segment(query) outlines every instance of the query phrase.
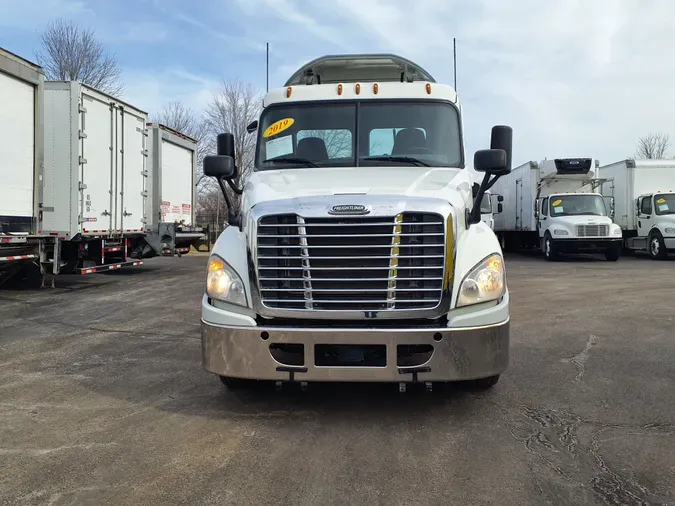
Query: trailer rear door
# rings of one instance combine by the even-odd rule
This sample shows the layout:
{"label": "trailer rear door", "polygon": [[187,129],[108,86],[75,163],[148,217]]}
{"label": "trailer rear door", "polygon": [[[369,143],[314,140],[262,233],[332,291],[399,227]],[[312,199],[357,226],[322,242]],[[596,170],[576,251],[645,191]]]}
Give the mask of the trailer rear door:
{"label": "trailer rear door", "polygon": [[193,166],[194,151],[177,145],[165,139],[162,139],[161,176],[161,194],[163,203],[162,210],[162,222],[180,222],[184,220],[184,225],[192,225]]}
{"label": "trailer rear door", "polygon": [[142,114],[130,108],[119,108],[117,112],[119,118],[118,125],[118,132],[120,155],[120,161],[118,168],[119,203],[117,217],[118,228],[126,233],[143,231],[144,226],[143,222],[145,201],[146,160],[147,156],[145,127],[146,119]]}
{"label": "trailer rear door", "polygon": [[35,87],[31,84],[0,72],[0,217],[22,217],[31,218],[33,214],[35,119]]}

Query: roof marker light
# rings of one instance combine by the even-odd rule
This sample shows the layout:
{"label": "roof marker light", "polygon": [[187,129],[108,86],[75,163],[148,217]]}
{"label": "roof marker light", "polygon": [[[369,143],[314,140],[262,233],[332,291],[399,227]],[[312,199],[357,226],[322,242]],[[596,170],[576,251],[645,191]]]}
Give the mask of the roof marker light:
{"label": "roof marker light", "polygon": [[291,98],[290,97],[292,93],[292,87],[288,86],[290,87],[287,87],[286,96],[287,98]]}
{"label": "roof marker light", "polygon": [[360,84],[357,83],[355,87],[356,94],[359,95],[360,93]]}
{"label": "roof marker light", "polygon": [[343,86],[342,84],[338,84],[337,91],[338,95],[342,95],[343,90]]}
{"label": "roof marker light", "polygon": [[373,86],[373,90],[374,94],[378,94],[379,88],[378,84],[376,83],[374,83]]}
{"label": "roof marker light", "polygon": [[428,83],[426,85],[426,90],[427,94],[431,94],[431,85],[432,84]]}

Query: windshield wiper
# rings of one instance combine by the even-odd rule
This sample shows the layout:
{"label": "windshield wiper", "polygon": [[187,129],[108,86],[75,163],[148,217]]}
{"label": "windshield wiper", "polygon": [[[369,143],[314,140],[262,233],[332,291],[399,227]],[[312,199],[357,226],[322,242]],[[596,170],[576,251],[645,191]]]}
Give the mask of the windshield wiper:
{"label": "windshield wiper", "polygon": [[363,157],[360,159],[371,161],[382,161],[403,162],[407,162],[417,166],[422,166],[429,167],[430,165],[423,161],[413,157],[403,156],[372,156],[368,157]]}
{"label": "windshield wiper", "polygon": [[275,158],[264,160],[263,163],[292,163],[303,164],[307,167],[318,168],[319,166],[310,160],[305,158],[293,157],[283,157],[279,158]]}

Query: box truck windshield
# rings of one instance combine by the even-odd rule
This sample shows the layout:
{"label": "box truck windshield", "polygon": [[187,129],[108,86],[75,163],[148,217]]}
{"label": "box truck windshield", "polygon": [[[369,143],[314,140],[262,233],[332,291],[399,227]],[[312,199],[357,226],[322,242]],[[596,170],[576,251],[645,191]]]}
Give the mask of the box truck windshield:
{"label": "box truck windshield", "polygon": [[572,194],[568,195],[557,195],[550,198],[550,214],[552,217],[561,216],[586,215],[607,216],[607,212],[604,200],[600,195],[587,195]]}
{"label": "box truck windshield", "polygon": [[671,193],[669,194],[657,194],[654,196],[655,208],[655,213],[658,215],[670,215],[675,214],[675,193]]}
{"label": "box truck windshield", "polygon": [[334,102],[294,103],[271,106],[263,112],[258,130],[259,139],[256,157],[256,169],[263,170],[298,167],[341,167],[395,165],[458,167],[463,166],[459,121],[457,107],[447,102],[405,100],[369,102],[339,100]]}

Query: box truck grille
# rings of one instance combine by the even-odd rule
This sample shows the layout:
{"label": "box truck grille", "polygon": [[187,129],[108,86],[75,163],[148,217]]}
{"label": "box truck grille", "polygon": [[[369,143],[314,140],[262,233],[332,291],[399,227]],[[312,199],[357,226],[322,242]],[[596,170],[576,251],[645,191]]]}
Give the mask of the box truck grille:
{"label": "box truck grille", "polygon": [[375,217],[303,218],[294,214],[267,216],[259,219],[257,237],[257,268],[261,301],[264,306],[275,309],[329,311],[366,311],[432,309],[440,304],[443,285],[445,245],[443,216],[433,213],[407,212],[392,217]]}
{"label": "box truck grille", "polygon": [[577,237],[603,237],[608,235],[608,225],[577,225]]}

